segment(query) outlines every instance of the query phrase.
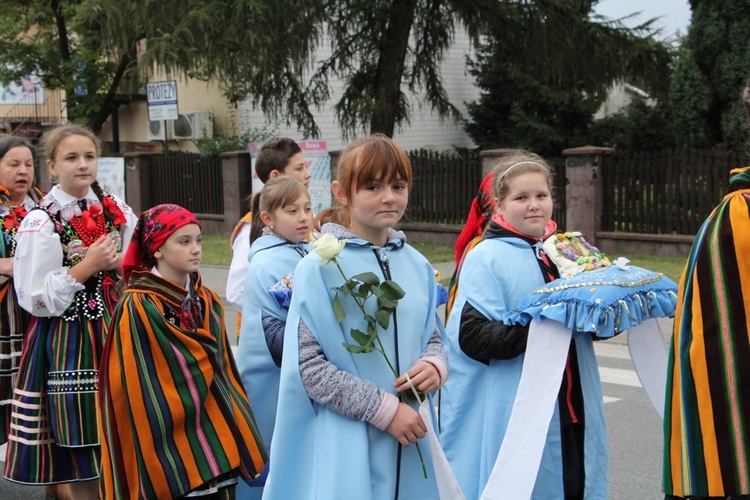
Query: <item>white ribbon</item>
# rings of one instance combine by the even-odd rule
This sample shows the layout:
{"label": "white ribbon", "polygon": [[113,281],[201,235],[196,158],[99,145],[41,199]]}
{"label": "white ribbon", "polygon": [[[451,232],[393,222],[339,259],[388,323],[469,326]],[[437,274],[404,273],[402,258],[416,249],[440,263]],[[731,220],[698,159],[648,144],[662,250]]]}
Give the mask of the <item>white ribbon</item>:
{"label": "white ribbon", "polygon": [[498,456],[486,486],[480,498],[484,500],[514,499],[521,500],[530,498],[534,487],[551,419],[555,408],[573,331],[554,321],[539,322],[531,320],[527,346],[520,380],[511,415]]}
{"label": "white ribbon", "polygon": [[407,371],[405,376],[417,400],[420,401],[419,412],[427,428],[427,436],[430,448],[434,472],[436,480],[438,492],[440,500],[465,500],[465,497],[458,483],[438,439],[432,420],[432,413],[429,407],[429,400],[426,396],[423,401],[419,395],[412,382]]}
{"label": "white ribbon", "polygon": [[642,385],[660,417],[664,417],[667,372],[668,366],[668,351],[663,339],[659,324],[656,319],[649,319],[641,324],[631,328],[627,331],[628,345],[632,362]]}

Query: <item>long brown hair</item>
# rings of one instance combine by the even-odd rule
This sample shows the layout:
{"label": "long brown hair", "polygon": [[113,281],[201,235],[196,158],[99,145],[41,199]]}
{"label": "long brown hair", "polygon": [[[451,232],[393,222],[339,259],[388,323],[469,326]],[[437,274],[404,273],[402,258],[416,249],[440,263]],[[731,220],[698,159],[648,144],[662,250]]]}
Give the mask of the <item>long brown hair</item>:
{"label": "long brown hair", "polygon": [[[407,183],[407,187],[411,188],[413,179],[410,159],[404,150],[391,139],[382,134],[376,134],[356,140],[343,150],[339,159],[336,172],[336,179],[349,199],[357,192],[373,181],[382,181],[390,183],[399,178]],[[348,227],[351,222],[350,213],[348,207],[336,201],[332,207],[321,212],[317,217],[318,223],[332,222]]]}

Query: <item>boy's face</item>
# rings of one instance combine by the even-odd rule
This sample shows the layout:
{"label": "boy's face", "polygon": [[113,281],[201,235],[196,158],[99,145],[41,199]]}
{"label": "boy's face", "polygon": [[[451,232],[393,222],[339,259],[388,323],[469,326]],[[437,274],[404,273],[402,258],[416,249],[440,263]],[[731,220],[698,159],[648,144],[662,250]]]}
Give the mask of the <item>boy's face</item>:
{"label": "boy's face", "polygon": [[309,183],[312,175],[307,167],[303,154],[300,152],[291,157],[284,170],[280,175],[286,175],[302,183],[306,189],[309,189]]}

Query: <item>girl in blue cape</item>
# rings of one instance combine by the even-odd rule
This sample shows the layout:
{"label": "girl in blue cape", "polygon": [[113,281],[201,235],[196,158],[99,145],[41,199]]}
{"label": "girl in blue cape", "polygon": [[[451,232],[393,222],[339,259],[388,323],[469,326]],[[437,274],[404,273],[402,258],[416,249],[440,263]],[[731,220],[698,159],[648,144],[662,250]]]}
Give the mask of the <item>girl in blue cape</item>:
{"label": "girl in blue cape", "polygon": [[[521,374],[529,327],[502,323],[503,314],[511,311],[524,296],[558,277],[558,270],[542,250],[542,240],[554,232],[556,225],[550,220],[553,207],[551,174],[549,166],[537,155],[521,153],[505,160],[495,168],[493,187],[495,213],[482,241],[465,257],[458,285],[458,294],[446,328],[446,344],[451,362],[452,377],[441,391],[440,413],[441,441],[448,459],[467,499],[480,498],[495,464],[511,414]],[[606,429],[603,414],[601,388],[591,335],[577,335],[571,342],[557,404],[547,434],[546,442],[532,497],[536,499],[598,499],[607,497]]]}
{"label": "girl in blue cape", "polygon": [[[257,215],[252,219],[250,237],[252,242],[248,256],[249,266],[245,282],[241,334],[236,358],[242,381],[250,399],[258,426],[265,444],[269,448],[272,440],[279,388],[280,367],[282,358],[283,336],[287,312],[268,292],[272,286],[287,278],[301,259],[309,253],[310,245],[305,240],[312,228],[313,221],[310,197],[304,185],[291,177],[279,176],[269,180],[261,191],[252,198],[252,213]],[[252,488],[244,484],[239,484],[237,490],[238,498],[261,498],[263,491],[261,487]]]}
{"label": "girl in blue cape", "polygon": [[[436,391],[447,379],[447,361],[440,337],[441,326],[435,311],[436,291],[434,271],[425,258],[406,243],[404,235],[392,229],[404,213],[412,180],[411,164],[405,152],[386,136],[376,135],[356,141],[346,148],[339,159],[337,180],[331,184],[337,205],[321,214],[323,242],[334,237],[346,240],[336,259],[347,278],[370,271],[383,280],[394,280],[406,294],[398,303],[387,329],[377,328],[384,350],[400,377],[395,378],[380,352],[350,353],[343,344],[352,344],[351,329],[367,330],[367,323],[350,295],[340,299],[347,316],[339,323],[334,305],[335,289],[345,282],[335,263],[322,261],[317,251],[302,259],[295,270],[295,288],[286,325],[277,417],[271,451],[270,472],[263,499],[329,499],[438,498],[429,445],[420,446],[428,475],[424,475],[416,443],[429,432],[416,409],[417,403],[402,403],[396,393],[410,390],[405,371],[418,390],[426,394]],[[375,314],[375,301],[365,303],[369,314]]]}

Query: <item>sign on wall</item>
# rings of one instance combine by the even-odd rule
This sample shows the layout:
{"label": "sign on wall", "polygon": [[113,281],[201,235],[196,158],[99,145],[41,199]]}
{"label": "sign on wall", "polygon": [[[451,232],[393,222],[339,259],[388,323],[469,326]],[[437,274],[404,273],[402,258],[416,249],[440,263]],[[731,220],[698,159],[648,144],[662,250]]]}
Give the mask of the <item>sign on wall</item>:
{"label": "sign on wall", "polygon": [[172,80],[173,81],[154,82],[147,84],[147,97],[149,121],[178,120],[178,115],[177,90],[176,81]]}
{"label": "sign on wall", "polygon": [[125,165],[124,158],[120,157],[99,157],[97,161],[98,168],[97,179],[101,187],[108,192],[127,202],[126,198],[125,181]]}
{"label": "sign on wall", "polygon": [[46,99],[45,90],[41,85],[40,79],[32,74],[22,78],[20,82],[13,82],[6,84],[0,86],[0,105],[9,105],[24,104],[39,105],[44,104]]}
{"label": "sign on wall", "polygon": [[[322,209],[330,207],[332,203],[331,180],[330,168],[331,164],[325,141],[315,140],[303,140],[297,142],[301,149],[308,168],[312,175],[308,188],[314,213],[319,213]],[[251,159],[252,183],[252,193],[260,192],[264,187],[255,170],[255,160],[258,151],[262,146],[263,142],[255,142],[247,144]]]}
{"label": "sign on wall", "polygon": [[330,207],[332,203],[331,180],[330,165],[331,167],[331,160],[328,154],[326,142],[317,140],[304,140],[298,142],[306,161],[307,166],[312,175],[308,189],[310,196],[314,213],[317,214],[323,209]]}

